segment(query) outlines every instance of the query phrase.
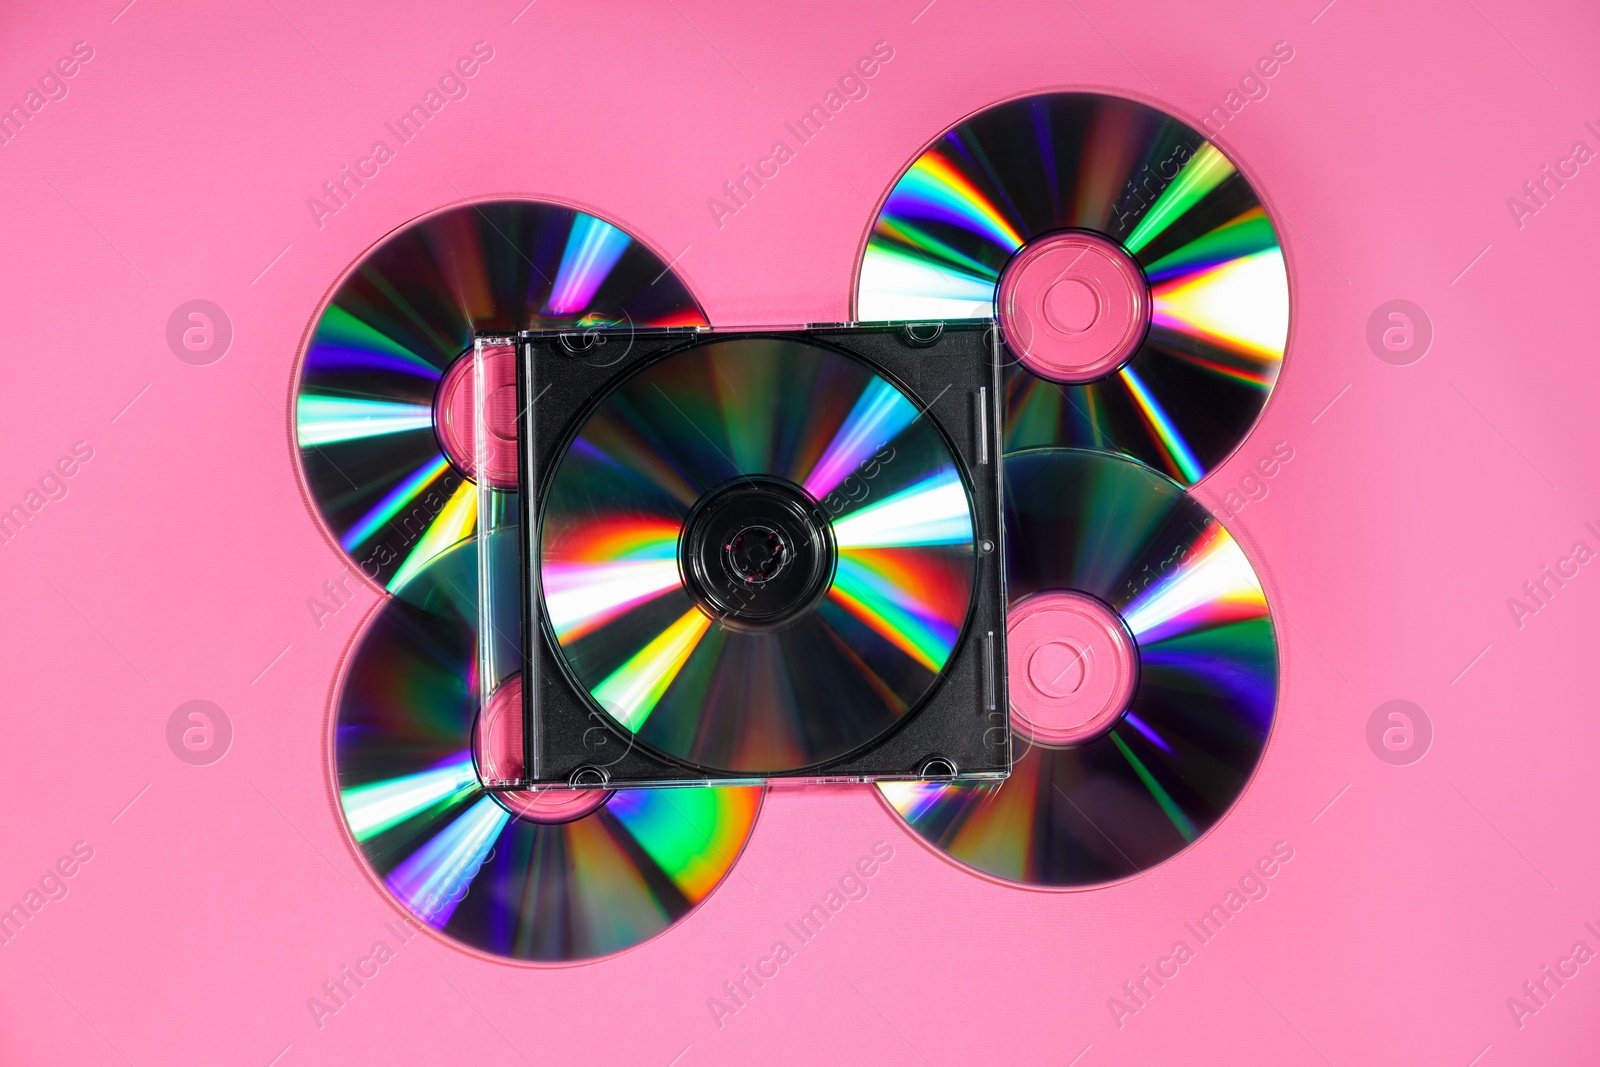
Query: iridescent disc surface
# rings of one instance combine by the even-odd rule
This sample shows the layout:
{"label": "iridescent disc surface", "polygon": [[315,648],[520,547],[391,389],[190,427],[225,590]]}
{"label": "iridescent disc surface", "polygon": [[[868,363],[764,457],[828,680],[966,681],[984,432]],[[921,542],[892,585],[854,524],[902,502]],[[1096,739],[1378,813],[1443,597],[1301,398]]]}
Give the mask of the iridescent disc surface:
{"label": "iridescent disc surface", "polygon": [[1060,384],[1014,364],[1007,374],[1006,447],[1074,446],[1128,454],[1190,486],[1229,455],[1256,422],[1279,372],[1287,336],[1289,305],[1287,275],[1276,231],[1256,193],[1231,161],[1195,129],[1146,105],[1098,94],[1056,93],[1018,99],[985,111],[951,130],[917,158],[893,187],[875,220],[858,273],[854,312],[862,321],[993,317],[997,282],[1009,261],[1033,239],[1072,228],[1102,234],[1131,256],[1147,278],[1151,309],[1148,333],[1131,358],[1099,380],[1077,385]]}
{"label": "iridescent disc surface", "polygon": [[[960,638],[973,602],[975,555],[972,504],[949,443],[906,394],[863,362],[830,348],[791,340],[746,338],[702,343],[649,364],[613,389],[588,416],[552,472],[544,505],[541,564],[545,617],[571,675],[614,720],[657,751],[702,767],[753,774],[809,767],[846,755],[892,728],[929,694]],[[819,519],[832,564],[814,599],[781,624],[747,624],[706,604],[685,581],[685,534],[711,498],[757,486],[777,489]]]}
{"label": "iridescent disc surface", "polygon": [[475,496],[469,479],[447,459],[436,432],[434,401],[448,368],[472,348],[474,335],[564,325],[636,324],[642,326],[701,325],[706,320],[684,285],[656,255],[623,231],[592,215],[556,205],[517,200],[463,205],[419,220],[388,237],[365,256],[321,311],[303,357],[294,413],[301,466],[312,502],[340,546],[372,580],[392,588],[410,578],[431,558],[475,528]]}
{"label": "iridescent disc surface", "polygon": [[1118,880],[1148,869],[1181,851],[1221,818],[1242,793],[1261,755],[1271,726],[1277,691],[1277,645],[1264,594],[1249,562],[1226,530],[1176,484],[1127,459],[1080,450],[1040,449],[1006,455],[1007,594],[1012,604],[1055,590],[1091,594],[1116,612],[1134,640],[1139,662],[1134,694],[1106,731],[1082,743],[1051,746],[1017,736],[1013,776],[997,785],[880,784],[883,797],[924,840],[961,863],[997,878],[1033,886],[1078,887]]}
{"label": "iridescent disc surface", "polygon": [[[467,948],[509,959],[550,962],[590,959],[621,951],[664,931],[707,897],[731,868],[753,827],[763,791],[759,787],[613,791],[598,808],[568,822],[540,822],[522,818],[478,785],[474,762],[476,586],[476,541],[469,540],[443,552],[383,603],[351,655],[337,698],[334,749],[336,784],[347,829],[362,857],[395,900],[417,919]],[[515,531],[495,535],[491,550],[509,555],[495,573],[515,575]],[[513,609],[494,623],[502,641],[515,646],[518,622]],[[516,605],[515,588],[499,600]]]}

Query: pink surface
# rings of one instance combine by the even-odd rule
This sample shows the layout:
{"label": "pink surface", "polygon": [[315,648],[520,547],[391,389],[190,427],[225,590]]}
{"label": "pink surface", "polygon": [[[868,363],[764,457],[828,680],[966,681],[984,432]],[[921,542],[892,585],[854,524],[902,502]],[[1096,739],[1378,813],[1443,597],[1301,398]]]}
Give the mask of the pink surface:
{"label": "pink surface", "polygon": [[[32,920],[0,946],[0,1062],[70,1064],[800,1063],[1581,1064],[1600,1051],[1600,861],[1594,842],[1600,480],[1595,473],[1594,248],[1600,220],[1600,15],[1590,3],[1209,3],[935,4],[493,3],[340,7],[293,0],[241,4],[11,4],[0,44],[0,101],[35,109],[0,148],[6,246],[0,506],[32,509],[2,542],[0,905],[38,903]],[[1094,88],[1148,100],[1211,131],[1268,200],[1287,248],[1294,300],[1289,359],[1259,429],[1197,492],[1225,517],[1262,573],[1284,640],[1280,715],[1258,775],[1233,814],[1196,847],[1143,878],[1097,892],[1021,892],[969,876],[920,846],[866,788],[775,791],[733,876],[687,921],[638,949],[600,964],[552,969],[489,964],[400,926],[345,844],[324,769],[325,714],[341,656],[376,598],[332,548],[299,491],[286,411],[305,330],[334,280],[377,238],[413,217],[466,197],[544,195],[601,211],[664,252],[718,325],[843,319],[872,209],[902,167],[941,129],[994,101],[1045,88]],[[893,857],[745,1006],[717,1021],[707,1005],[879,841]],[[709,202],[881,40],[893,52],[867,87],[735,212]],[[453,100],[335,212],[323,192],[480,40],[493,52]],[[1266,887],[1131,1015],[1107,1006],[1150,968],[1168,973],[1186,925],[1267,865]],[[1400,298],[1426,310],[1432,346],[1409,366],[1368,346],[1368,317]],[[1426,757],[1405,765],[1388,741],[1369,748],[1368,718],[1396,698],[1414,702],[1432,726]],[[318,1027],[306,1000],[382,938],[398,948],[356,998]],[[1266,79],[1257,59],[1290,53]]]}

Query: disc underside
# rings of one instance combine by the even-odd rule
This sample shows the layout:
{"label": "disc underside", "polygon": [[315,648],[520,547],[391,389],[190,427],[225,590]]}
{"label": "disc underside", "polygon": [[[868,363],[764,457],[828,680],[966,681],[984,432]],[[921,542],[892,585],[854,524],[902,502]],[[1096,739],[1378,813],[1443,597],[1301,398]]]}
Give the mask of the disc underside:
{"label": "disc underside", "polygon": [[1254,425],[1278,376],[1287,337],[1289,302],[1284,260],[1273,223],[1247,180],[1217,147],[1184,123],[1141,103],[1094,93],[1051,93],[1019,99],[986,110],[949,131],[917,158],[892,188],[874,222],[858,272],[854,311],[860,321],[989,318],[995,315],[995,289],[1006,264],[1035,237],[1072,229],[1093,231],[1114,242],[1136,261],[1148,282],[1152,319],[1143,343],[1125,363],[1098,380],[1070,386],[1033,373],[1017,361],[1006,371],[1006,449],[1071,445],[1127,454],[1189,486],[1229,455]]}
{"label": "disc underside", "polygon": [[1003,880],[1035,886],[1080,887],[1124,879],[1172,857],[1207,831],[1240,797],[1260,757],[1272,723],[1277,691],[1276,641],[1264,594],[1247,558],[1224,528],[1177,484],[1128,459],[1080,450],[1034,449],[1007,455],[1005,463],[1008,596],[1012,604],[1054,589],[1090,594],[1118,613],[1137,646],[1139,676],[1127,706],[1104,733],[1078,744],[1046,746],[1015,733],[1016,757],[1012,776],[1000,784],[882,783],[885,801],[927,842],[968,867]]}
{"label": "disc underside", "polygon": [[705,317],[683,283],[652,251],[609,222],[568,207],[532,201],[495,201],[455,207],[412,223],[371,249],[333,295],[315,325],[302,361],[294,414],[301,467],[312,504],[344,552],[375,582],[393,588],[411,578],[431,557],[472,532],[478,519],[471,479],[445,456],[435,425],[435,396],[448,368],[473,348],[474,336],[540,327],[616,324],[646,326],[704,325]]}
{"label": "disc underside", "polygon": [[[337,697],[333,758],[343,818],[360,855],[393,898],[414,917],[468,948],[503,958],[545,962],[575,961],[609,955],[653,937],[687,915],[726,876],[752,830],[763,792],[759,787],[613,791],[598,808],[569,822],[553,823],[523,819],[478,785],[474,762],[477,566],[475,539],[443,551],[382,604],[353,651]],[[514,652],[518,639],[515,588],[496,600],[513,606],[494,622],[498,641]],[[514,564],[516,530],[495,533],[492,549]],[[496,565],[493,572],[513,578],[517,567]]]}

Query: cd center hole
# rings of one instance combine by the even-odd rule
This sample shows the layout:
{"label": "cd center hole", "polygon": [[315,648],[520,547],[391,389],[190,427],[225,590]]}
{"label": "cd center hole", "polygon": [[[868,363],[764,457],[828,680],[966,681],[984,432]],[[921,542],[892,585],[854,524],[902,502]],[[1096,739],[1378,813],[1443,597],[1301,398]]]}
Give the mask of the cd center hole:
{"label": "cd center hole", "polygon": [[1092,287],[1083,281],[1069,277],[1059,281],[1048,290],[1043,304],[1047,319],[1059,330],[1066,333],[1080,333],[1090,328],[1099,316],[1100,300]]}
{"label": "cd center hole", "polygon": [[753,525],[740,530],[724,546],[727,560],[734,574],[749,584],[756,585],[764,584],[778,575],[789,562],[790,550],[781,533],[767,526]]}
{"label": "cd center hole", "polygon": [[517,401],[517,388],[513,383],[499,386],[489,394],[489,401],[485,406],[483,417],[485,425],[490,433],[501,440],[512,442],[516,441]]}
{"label": "cd center hole", "polygon": [[1054,697],[1067,697],[1077,692],[1087,679],[1093,652],[1092,646],[1081,650],[1067,641],[1050,641],[1039,647],[1031,656],[1028,666],[1031,679],[1041,692]]}

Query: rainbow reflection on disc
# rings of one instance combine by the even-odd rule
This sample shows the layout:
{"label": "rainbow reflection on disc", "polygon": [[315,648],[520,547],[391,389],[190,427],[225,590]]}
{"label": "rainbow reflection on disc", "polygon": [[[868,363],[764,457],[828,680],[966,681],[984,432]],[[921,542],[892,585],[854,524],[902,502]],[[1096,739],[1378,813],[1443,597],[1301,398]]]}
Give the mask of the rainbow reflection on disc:
{"label": "rainbow reflection on disc", "polygon": [[964,477],[942,432],[902,390],[855,357],[818,344],[779,338],[737,338],[701,343],[661,358],[621,382],[588,414],[554,468],[544,500],[540,566],[545,619],[570,675],[610,717],[647,745],[680,761],[720,771],[762,773],[812,767],[850,754],[891,729],[930,694],[963,634],[975,597],[974,511]]}
{"label": "rainbow reflection on disc", "polygon": [[[622,951],[668,929],[708,896],[732,867],[754,825],[763,791],[758,787],[615,790],[569,821],[537,821],[514,814],[504,795],[487,793],[478,785],[474,747],[477,687],[474,679],[477,582],[476,541],[469,540],[444,551],[382,603],[350,656],[336,701],[334,765],[342,816],[360,855],[399,906],[452,941],[488,955],[523,961],[561,962],[591,959]],[[494,623],[502,641],[515,647],[518,623],[515,606]],[[493,534],[490,548],[515,564],[515,529]],[[512,565],[494,567],[496,574],[516,575]],[[513,588],[500,602],[517,605]]]}
{"label": "rainbow reflection on disc", "polygon": [[1151,107],[1120,98],[1084,93],[1052,93],[1022,98],[985,110],[946,133],[916,159],[893,187],[875,220],[858,271],[854,313],[862,321],[990,318],[996,315],[996,287],[1017,254],[1071,230],[1100,235],[1129,256],[1147,285],[1148,329],[1129,357],[1096,380],[1070,385],[1032,372],[1019,362],[1007,370],[1005,447],[1074,446],[1131,455],[1187,486],[1194,484],[1229,455],[1254,425],[1278,376],[1288,335],[1289,299],[1286,268],[1276,232],[1257,194],[1232,162],[1197,130]]}
{"label": "rainbow reflection on disc", "polygon": [[341,549],[373,580],[392,589],[415,575],[428,560],[475,529],[477,502],[466,464],[442,448],[438,414],[452,366],[473,348],[474,336],[543,327],[622,324],[657,327],[705,324],[706,319],[684,285],[651,250],[603,219],[560,205],[523,201],[496,201],[458,206],[414,222],[387,237],[364,256],[322,309],[304,353],[296,394],[295,424],[300,464],[311,501]]}
{"label": "rainbow reflection on disc", "polygon": [[[1008,882],[1045,887],[1081,887],[1119,880],[1146,870],[1180,852],[1217,822],[1239,798],[1262,754],[1272,723],[1277,692],[1277,642],[1262,588],[1240,547],[1210,513],[1173,482],[1127,459],[1082,450],[1036,449],[1005,456],[1008,597],[1013,607],[1051,593],[1087,594],[1116,614],[1135,645],[1138,666],[1132,696],[1102,731],[1077,743],[1051,743],[1026,736],[1013,705],[1017,754],[1011,778],[1000,784],[883,783],[878,786],[886,802],[928,843],[968,867]],[[1008,649],[1013,690],[1018,689],[1016,650]]]}

